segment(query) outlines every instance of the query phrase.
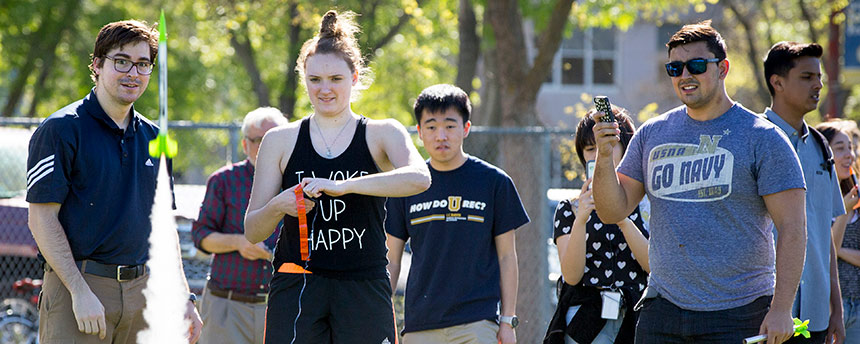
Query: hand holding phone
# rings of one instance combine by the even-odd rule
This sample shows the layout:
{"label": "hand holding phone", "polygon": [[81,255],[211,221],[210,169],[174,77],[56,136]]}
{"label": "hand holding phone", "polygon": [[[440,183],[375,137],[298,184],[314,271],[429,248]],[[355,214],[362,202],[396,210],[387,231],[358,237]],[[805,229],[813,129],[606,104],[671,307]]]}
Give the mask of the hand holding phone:
{"label": "hand holding phone", "polygon": [[853,166],[849,166],[849,174],[852,181],[855,186],[859,185],[858,184],[858,181],[855,173],[853,169]]}
{"label": "hand holding phone", "polygon": [[[858,188],[858,181],[855,173],[853,169],[853,166],[849,166],[850,177],[854,185],[854,188]],[[852,208],[852,210],[857,210],[860,206],[860,202],[857,202]],[[848,193],[850,194],[854,191],[850,192]],[[856,195],[852,196],[856,198]],[[847,195],[844,197],[848,197]]]}
{"label": "hand holding phone", "polygon": [[597,111],[603,112],[603,114],[600,118],[600,122],[615,122],[616,120],[614,113],[612,112],[611,105],[607,96],[596,96],[593,100],[595,107]]}

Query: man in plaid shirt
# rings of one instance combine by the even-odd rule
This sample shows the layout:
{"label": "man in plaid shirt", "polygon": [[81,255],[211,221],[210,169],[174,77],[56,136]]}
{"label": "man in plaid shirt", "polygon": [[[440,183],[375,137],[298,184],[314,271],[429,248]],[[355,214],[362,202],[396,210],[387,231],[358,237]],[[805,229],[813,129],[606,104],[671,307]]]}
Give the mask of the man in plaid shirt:
{"label": "man in plaid shirt", "polygon": [[267,295],[272,272],[270,247],[274,247],[279,231],[275,230],[274,234],[264,241],[255,245],[245,240],[243,223],[251,191],[258,149],[265,133],[269,130],[287,122],[279,110],[269,107],[257,109],[247,114],[242,125],[243,140],[242,144],[247,160],[221,168],[210,176],[205,197],[200,209],[198,220],[193,223],[192,235],[196,248],[208,253],[214,253],[209,278],[200,307],[204,325],[200,341],[206,343],[263,343]]}

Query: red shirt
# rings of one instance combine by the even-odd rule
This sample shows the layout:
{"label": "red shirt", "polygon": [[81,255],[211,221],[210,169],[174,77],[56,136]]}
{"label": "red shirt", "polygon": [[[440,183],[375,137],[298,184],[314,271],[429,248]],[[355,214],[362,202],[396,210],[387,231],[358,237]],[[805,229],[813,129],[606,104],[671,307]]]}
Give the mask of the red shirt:
{"label": "red shirt", "polygon": [[[196,247],[204,252],[208,252],[201,247],[201,241],[210,234],[217,232],[227,234],[244,234],[244,219],[247,208],[253,181],[254,166],[246,160],[218,170],[210,176],[205,197],[200,209],[198,219],[192,224],[192,238]],[[212,261],[209,282],[217,288],[231,290],[238,293],[251,295],[268,292],[273,268],[271,262],[264,260],[251,261],[244,258],[236,251],[214,254]],[[267,247],[274,248],[280,228],[279,224],[273,234],[264,241]]]}

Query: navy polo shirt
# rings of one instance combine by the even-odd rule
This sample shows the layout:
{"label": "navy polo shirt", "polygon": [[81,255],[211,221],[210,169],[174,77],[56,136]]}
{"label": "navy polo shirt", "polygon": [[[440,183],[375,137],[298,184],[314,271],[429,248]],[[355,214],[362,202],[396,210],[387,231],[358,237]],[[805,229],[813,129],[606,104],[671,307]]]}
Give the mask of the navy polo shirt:
{"label": "navy polo shirt", "polygon": [[31,137],[29,147],[26,200],[31,203],[61,203],[58,219],[68,239],[75,260],[89,259],[107,264],[144,264],[148,256],[148,238],[151,231],[150,214],[154,198],[159,161],[148,154],[148,143],[157,137],[158,129],[156,125],[132,109],[133,116],[126,130],[120,129],[101,107],[92,90],[88,96],[59,110],[44,120]]}

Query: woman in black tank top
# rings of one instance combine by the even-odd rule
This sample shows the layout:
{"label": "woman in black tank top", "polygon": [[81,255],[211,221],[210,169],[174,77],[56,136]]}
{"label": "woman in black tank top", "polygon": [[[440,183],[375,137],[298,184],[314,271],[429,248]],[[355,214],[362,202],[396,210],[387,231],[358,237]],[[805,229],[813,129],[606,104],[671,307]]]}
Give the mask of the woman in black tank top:
{"label": "woman in black tank top", "polygon": [[[383,228],[385,198],[414,195],[428,189],[430,182],[429,171],[403,126],[395,120],[371,120],[351,111],[350,96],[359,89],[366,88],[365,67],[353,34],[356,29],[349,12],[342,16],[331,10],[324,16],[318,35],[304,44],[297,65],[315,112],[302,120],[268,132],[259,149],[254,183],[245,222],[245,235],[251,243],[264,240],[282,218],[283,226],[275,252],[274,264],[275,274],[271,283],[267,314],[266,343],[325,343],[329,342],[372,343],[395,342],[396,338],[386,268],[385,234]],[[306,210],[306,228],[302,230],[297,200],[303,197]]]}

